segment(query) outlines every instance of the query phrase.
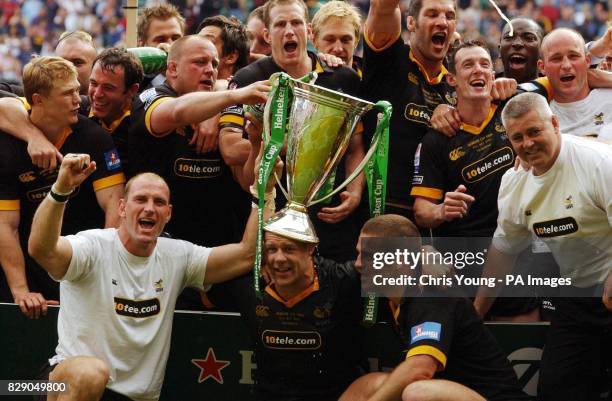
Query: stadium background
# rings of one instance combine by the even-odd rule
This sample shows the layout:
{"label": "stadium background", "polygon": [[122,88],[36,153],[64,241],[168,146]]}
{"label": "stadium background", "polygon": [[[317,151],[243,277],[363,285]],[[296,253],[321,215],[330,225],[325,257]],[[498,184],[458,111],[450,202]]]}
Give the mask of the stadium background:
{"label": "stadium background", "polygon": [[[91,33],[99,49],[123,44],[126,29],[121,0],[0,0],[0,79],[12,82],[19,82],[22,68],[33,54],[48,55],[52,54],[60,34],[65,31],[83,30]],[[509,18],[517,16],[528,16],[539,22],[547,32],[556,27],[575,28],[589,41],[602,35],[611,16],[609,11],[612,0],[597,1],[591,0],[499,0],[498,4]],[[457,29],[464,39],[481,39],[489,45],[493,58],[498,59],[497,45],[499,41],[503,22],[487,0],[457,0],[460,8]],[[232,15],[243,21],[252,9],[262,4],[266,0],[181,0],[170,2],[179,8],[186,20],[186,33],[192,33],[203,18],[217,14]],[[370,0],[349,0],[366,15]],[[311,17],[324,1],[306,0]],[[159,3],[155,1],[138,0],[141,8]],[[410,0],[400,0],[401,5],[404,10]]]}

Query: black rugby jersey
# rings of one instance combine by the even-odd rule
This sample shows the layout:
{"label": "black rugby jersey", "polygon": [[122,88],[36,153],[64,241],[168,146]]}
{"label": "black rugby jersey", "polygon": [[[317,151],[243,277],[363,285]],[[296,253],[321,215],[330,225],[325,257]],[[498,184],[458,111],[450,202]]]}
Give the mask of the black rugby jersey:
{"label": "black rugby jersey", "polygon": [[466,217],[441,224],[435,231],[438,236],[460,236],[491,237],[497,225],[497,196],[502,177],[506,170],[514,165],[515,156],[501,121],[501,107],[491,105],[488,116],[479,128],[463,123],[455,136],[449,138],[431,128],[424,138],[415,157],[413,184],[411,195],[417,197],[423,197],[438,203],[442,202],[445,193],[453,191],[462,183],[467,189],[467,193],[476,199],[469,207]]}
{"label": "black rugby jersey", "polygon": [[[70,197],[65,209],[61,234],[66,235],[93,228],[103,228],[105,221],[104,211],[98,206],[95,191],[124,183],[125,179],[119,155],[111,138],[96,124],[80,114],[77,122],[69,127],[55,145],[63,155],[70,153],[88,153],[98,168],[75,191]],[[19,210],[20,214],[19,234],[28,272],[33,271],[36,275],[40,272],[47,277],[42,277],[43,284],[37,289],[50,299],[58,299],[57,286],[37,264],[27,254],[27,243],[31,228],[32,219],[37,208],[44,198],[55,181],[59,170],[43,170],[33,165],[27,151],[27,143],[5,133],[0,133],[0,210],[11,211]],[[32,291],[36,291],[37,285],[28,279]]]}
{"label": "black rugby jersey", "polygon": [[[466,298],[441,297],[427,292],[418,297],[404,298],[397,309],[390,303],[393,314],[396,318],[394,324],[402,340],[407,358],[418,355],[429,355],[437,361],[440,368],[433,378],[454,381],[466,386],[477,392],[489,401],[511,401],[529,400],[530,398],[522,392],[515,373],[499,345],[478,316],[470,300]],[[427,291],[436,291],[434,288]]]}
{"label": "black rugby jersey", "polygon": [[330,260],[315,258],[316,274],[314,284],[290,300],[283,300],[270,285],[264,289],[262,302],[255,297],[252,275],[247,275],[229,282],[225,289],[231,293],[248,329],[254,345],[257,367],[255,371],[257,399],[266,401],[297,400],[327,401],[336,400],[349,384],[359,376],[361,368],[361,333],[360,329],[361,303],[359,279],[351,263],[339,264]]}
{"label": "black rugby jersey", "polygon": [[132,126],[137,119],[137,114],[133,109],[133,102],[131,102],[129,106],[124,110],[121,116],[109,125],[108,125],[93,115],[93,112],[90,108],[87,113],[88,117],[102,127],[112,137],[120,156],[123,168],[126,173],[129,171],[128,150],[128,146],[129,134]]}
{"label": "black rugby jersey", "polygon": [[[324,223],[316,215],[322,207],[339,205],[341,201],[338,193],[331,200],[327,205],[318,204],[308,209],[310,217],[320,241],[319,246],[319,252],[323,257],[342,262],[353,260],[356,256],[355,247],[361,226],[364,222],[363,213],[360,206],[345,219],[335,224]],[[356,96],[359,89],[359,77],[353,69],[346,67],[332,68],[328,66],[313,53],[309,52],[313,70],[319,74],[315,84],[326,88]],[[269,55],[239,70],[230,83],[230,88],[247,86],[254,82],[267,79],[274,73],[283,71]],[[234,105],[225,109],[220,118],[219,127],[232,127],[242,129],[244,125],[244,113],[242,105]],[[339,162],[336,172],[335,187],[345,180],[345,157]],[[286,205],[286,200],[279,189],[277,199],[277,210]],[[355,134],[359,133],[363,130],[362,125],[358,124]],[[284,174],[281,181],[285,186],[286,180]]]}
{"label": "black rugby jersey", "polygon": [[200,154],[189,143],[194,133],[193,126],[182,127],[161,138],[156,137],[151,133],[150,120],[151,112],[163,102],[179,96],[166,82],[164,84],[147,90],[139,95],[138,118],[130,135],[129,147],[131,175],[147,171],[155,172],[163,177],[169,185],[173,207],[172,217],[165,230],[173,237],[190,241],[200,245],[215,246],[235,242],[241,238],[241,232],[238,227],[233,209],[232,196],[241,190],[233,178],[230,170],[223,160],[218,150]]}
{"label": "black rugby jersey", "polygon": [[[313,53],[308,52],[308,55],[312,62],[312,71],[317,72],[318,77],[314,84],[351,95],[357,95],[359,90],[359,77],[355,71],[348,67],[343,67],[333,68],[329,67]],[[269,79],[272,74],[284,71],[275,62],[271,56],[267,56],[256,61],[240,69],[230,81],[229,85],[229,89],[244,87],[258,81]],[[242,129],[244,126],[244,113],[242,105],[234,105],[225,109],[221,115],[219,123],[220,128],[228,126]]]}
{"label": "black rugby jersey", "polygon": [[[404,43],[401,37],[384,49],[376,49],[369,43],[367,32],[364,36],[365,40],[363,66],[362,93],[365,98],[373,102],[384,100],[389,101],[393,107],[390,129],[387,192],[386,204],[406,208],[412,205],[410,194],[415,151],[428,129],[430,120],[434,110],[439,104],[456,104],[456,95],[454,89],[447,84],[444,77],[448,71],[443,67],[437,77],[429,77],[413,55],[408,45]],[[372,134],[374,123],[368,120],[365,132]],[[369,138],[365,142],[369,143]]]}

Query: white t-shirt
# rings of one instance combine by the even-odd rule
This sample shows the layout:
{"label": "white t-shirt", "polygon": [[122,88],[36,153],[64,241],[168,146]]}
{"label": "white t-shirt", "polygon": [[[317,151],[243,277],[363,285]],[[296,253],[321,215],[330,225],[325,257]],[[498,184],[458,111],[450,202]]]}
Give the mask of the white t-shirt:
{"label": "white t-shirt", "polygon": [[185,241],[159,238],[154,251],[150,257],[139,257],[127,252],[114,229],[84,231],[67,237],[74,252],[67,273],[60,281],[61,303],[58,321],[59,344],[56,349],[56,355],[49,361],[52,365],[70,357],[81,356],[95,356],[106,362],[110,368],[110,380],[107,387],[138,401],[158,400],[160,393],[169,352],[173,313],[177,297],[185,287],[202,288],[210,249],[198,246]]}
{"label": "white t-shirt", "polygon": [[593,136],[602,139],[612,139],[612,89],[593,89],[586,98],[579,101],[567,103],[557,103],[555,100],[551,101],[550,106],[554,114],[558,117],[561,131],[565,134],[580,136]]}
{"label": "white t-shirt", "polygon": [[532,171],[509,169],[503,176],[498,197],[498,226],[493,239],[494,246],[503,253],[517,254],[531,242],[531,231],[549,246],[560,268],[561,276],[572,278],[572,284],[578,287],[587,287],[603,282],[612,268],[612,146],[569,135],[562,135],[560,154],[551,168],[541,176],[533,176]]}

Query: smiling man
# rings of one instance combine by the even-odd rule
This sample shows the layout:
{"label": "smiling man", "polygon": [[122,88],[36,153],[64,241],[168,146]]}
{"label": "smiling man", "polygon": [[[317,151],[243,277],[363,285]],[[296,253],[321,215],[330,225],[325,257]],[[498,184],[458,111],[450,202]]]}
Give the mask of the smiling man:
{"label": "smiling man", "polygon": [[[440,239],[434,245],[444,251],[481,251],[488,247],[496,227],[497,215],[497,197],[502,176],[514,163],[515,156],[501,121],[502,105],[493,104],[489,95],[494,79],[493,65],[489,52],[481,42],[469,41],[460,45],[449,57],[447,81],[457,92],[457,111],[461,120],[460,129],[454,137],[448,138],[442,133],[432,129],[424,136],[420,150],[420,161],[415,163],[415,173],[411,195],[415,198],[414,207],[416,221],[420,227],[433,229],[434,235]],[[531,292],[529,298],[504,298],[497,302],[491,312],[493,316],[523,321],[539,320],[539,302]],[[461,273],[471,277],[480,277],[483,266],[472,266]],[[445,237],[454,237],[448,242]]]}
{"label": "smiling man", "polygon": [[255,347],[256,375],[255,393],[257,401],[335,401],[349,384],[358,377],[361,371],[359,366],[362,361],[360,337],[361,301],[359,279],[351,263],[338,263],[315,255],[316,244],[302,242],[280,236],[270,232],[265,232],[264,245],[265,270],[271,280],[268,284],[261,277],[260,284],[264,290],[260,301],[253,292],[253,276],[249,275],[230,282],[223,289],[231,298],[244,320]]}
{"label": "smiling man", "polygon": [[571,29],[561,28],[552,31],[543,39],[541,47],[541,59],[537,64],[548,78],[552,91],[553,99],[550,104],[551,109],[558,119],[564,133],[574,135],[598,137],[602,139],[612,139],[612,89],[590,89],[587,75],[591,58],[585,51],[585,43],[581,35]]}
{"label": "smiling man", "polygon": [[[531,243],[534,234],[548,245],[560,267],[560,275],[572,284],[563,288],[560,293],[566,297],[554,299],[556,310],[553,316],[542,358],[538,398],[545,401],[560,400],[588,401],[598,399],[606,379],[606,368],[610,369],[610,331],[612,327],[612,202],[612,149],[608,146],[571,135],[561,135],[558,118],[552,113],[544,98],[535,94],[521,94],[509,101],[501,115],[510,141],[518,156],[529,163],[531,169],[509,169],[502,178],[498,199],[499,213],[497,227],[492,244],[488,251],[484,274],[488,277],[502,278],[506,274],[510,274],[517,254]],[[500,289],[481,287],[474,304],[481,316],[485,314]]]}
{"label": "smiling man", "polygon": [[[24,67],[24,87],[27,103],[32,106],[27,121],[41,131],[47,141],[52,143],[57,152],[64,154],[71,152],[89,152],[100,168],[78,187],[76,192],[61,195],[72,200],[71,205],[66,209],[64,231],[68,234],[91,228],[112,227],[118,224],[117,205],[122,194],[125,180],[121,167],[121,162],[112,140],[98,125],[78,114],[80,99],[76,68],[69,62],[59,57],[40,57],[34,59]],[[2,281],[2,287],[6,291],[6,282],[11,292],[2,296],[4,302],[15,301],[29,317],[37,317],[47,312],[45,299],[59,300],[58,285],[27,255],[23,254],[35,210],[48,192],[58,173],[56,169],[42,169],[33,165],[28,155],[26,143],[3,132],[0,136],[0,245],[0,261],[7,279]]]}

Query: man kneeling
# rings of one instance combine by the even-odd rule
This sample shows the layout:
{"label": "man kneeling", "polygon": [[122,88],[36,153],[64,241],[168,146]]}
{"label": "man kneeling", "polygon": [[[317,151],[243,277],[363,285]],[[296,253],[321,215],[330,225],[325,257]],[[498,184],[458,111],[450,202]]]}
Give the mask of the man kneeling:
{"label": "man kneeling", "polygon": [[[469,299],[457,297],[444,293],[444,288],[420,287],[408,287],[403,298],[389,298],[389,304],[394,319],[393,324],[405,348],[406,359],[390,373],[370,373],[353,382],[339,401],[389,401],[393,400],[414,401],[514,401],[530,399],[521,390],[515,374],[497,342],[476,313]],[[357,247],[358,255],[355,268],[361,270],[362,255],[370,250],[364,248],[364,238],[411,237],[409,252],[420,252],[422,247],[418,230],[407,218],[397,215],[382,215],[369,220],[363,227]],[[418,267],[415,274],[421,275]]]}

